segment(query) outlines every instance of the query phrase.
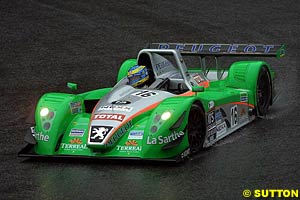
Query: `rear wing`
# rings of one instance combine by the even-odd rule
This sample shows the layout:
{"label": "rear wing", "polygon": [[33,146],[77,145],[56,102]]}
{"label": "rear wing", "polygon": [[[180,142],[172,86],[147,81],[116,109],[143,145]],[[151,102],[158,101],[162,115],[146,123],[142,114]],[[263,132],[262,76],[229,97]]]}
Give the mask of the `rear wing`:
{"label": "rear wing", "polygon": [[199,56],[201,68],[205,76],[209,73],[211,67],[207,66],[205,56],[213,56],[215,59],[215,68],[217,71],[217,79],[221,80],[226,70],[220,66],[220,62],[218,58],[222,56],[243,56],[266,57],[272,57],[281,58],[285,56],[285,45],[246,44],[213,44],[191,43],[149,43],[147,48],[152,49],[174,49],[179,51],[183,55],[188,55]]}
{"label": "rear wing", "polygon": [[179,50],[181,54],[198,55],[202,57],[209,56],[217,56],[215,57],[224,56],[254,56],[275,57],[280,58],[285,56],[285,45],[281,45],[249,44],[212,44],[190,43],[149,43],[147,48],[152,49],[174,49]]}

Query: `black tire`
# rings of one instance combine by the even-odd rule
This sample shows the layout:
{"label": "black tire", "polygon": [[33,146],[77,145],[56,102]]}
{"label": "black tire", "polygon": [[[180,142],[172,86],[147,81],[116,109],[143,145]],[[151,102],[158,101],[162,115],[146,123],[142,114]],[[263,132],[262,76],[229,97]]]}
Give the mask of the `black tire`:
{"label": "black tire", "polygon": [[260,116],[264,116],[268,113],[270,104],[271,102],[272,95],[272,91],[271,78],[267,68],[264,65],[260,70],[258,77],[256,91],[256,96],[257,110],[257,114]]}
{"label": "black tire", "polygon": [[191,108],[189,113],[188,124],[188,139],[190,147],[191,153],[192,154],[194,154],[203,149],[203,145],[205,140],[206,130],[205,115],[203,110],[200,105],[197,104],[193,104]]}

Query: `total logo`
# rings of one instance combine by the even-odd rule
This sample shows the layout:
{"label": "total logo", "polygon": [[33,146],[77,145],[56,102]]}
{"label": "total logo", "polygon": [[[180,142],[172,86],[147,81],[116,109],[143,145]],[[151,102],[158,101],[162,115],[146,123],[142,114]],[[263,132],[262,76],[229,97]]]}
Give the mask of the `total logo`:
{"label": "total logo", "polygon": [[162,144],[166,144],[171,142],[179,138],[184,136],[185,133],[182,131],[176,132],[174,131],[171,135],[167,136],[163,137],[165,136],[159,136],[156,138],[152,138],[148,136],[147,139],[147,144],[151,145]]}
{"label": "total logo", "polygon": [[94,114],[93,120],[113,120],[121,122],[123,121],[126,115],[120,114],[96,114],[95,116]]}

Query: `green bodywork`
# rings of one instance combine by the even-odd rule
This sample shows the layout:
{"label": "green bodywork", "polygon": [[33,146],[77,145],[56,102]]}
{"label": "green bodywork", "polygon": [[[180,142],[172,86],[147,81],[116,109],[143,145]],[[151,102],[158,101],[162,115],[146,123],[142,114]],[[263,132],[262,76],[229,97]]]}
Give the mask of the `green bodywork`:
{"label": "green bodywork", "polygon": [[[105,157],[128,158],[155,159],[166,159],[181,156],[182,152],[189,148],[189,143],[186,128],[188,123],[189,109],[193,103],[200,103],[206,113],[209,111],[208,103],[213,100],[216,107],[224,105],[233,102],[239,102],[241,89],[248,94],[248,103],[252,105],[256,106],[256,92],[257,78],[261,67],[266,66],[273,80],[274,74],[267,63],[260,61],[242,61],[233,63],[228,70],[228,76],[223,80],[211,81],[207,87],[203,89],[195,88],[195,91],[199,91],[186,96],[177,96],[165,99],[145,112],[140,113],[132,121],[131,127],[126,132],[113,147],[99,150],[88,147],[87,142],[91,112],[87,113],[85,103],[92,100],[98,101],[105,95],[111,91],[111,88],[100,89],[80,94],[48,93],[42,96],[37,105],[35,115],[35,137],[37,144],[33,146],[36,154],[48,156],[61,156],[65,155],[76,156]],[[137,63],[136,59],[129,59],[123,63],[118,74],[118,81],[122,79],[127,74],[128,68]],[[143,139],[131,141],[127,138],[130,131],[144,131]],[[163,121],[156,118],[157,115],[162,115],[165,111],[169,111],[172,115],[170,119]],[[173,146],[167,141],[172,141],[176,137],[183,137],[179,144]],[[83,131],[82,136],[74,137],[69,134],[75,130]],[[50,114],[42,117],[40,113],[42,108],[48,108]],[[182,120],[178,127],[172,128],[180,118]],[[201,72],[201,69],[194,69],[190,72]],[[155,132],[153,126],[157,127]],[[68,86],[74,88],[74,85]]]}

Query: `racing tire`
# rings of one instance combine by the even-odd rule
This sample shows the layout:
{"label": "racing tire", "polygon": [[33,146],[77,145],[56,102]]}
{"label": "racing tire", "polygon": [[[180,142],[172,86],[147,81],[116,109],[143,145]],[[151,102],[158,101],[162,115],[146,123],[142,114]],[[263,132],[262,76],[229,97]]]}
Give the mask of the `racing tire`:
{"label": "racing tire", "polygon": [[264,65],[260,70],[257,81],[256,93],[256,97],[257,113],[260,116],[264,116],[268,113],[271,100],[272,96],[272,91],[271,78],[267,68]]}
{"label": "racing tire", "polygon": [[191,107],[189,114],[188,123],[188,139],[190,147],[191,154],[194,154],[203,149],[203,145],[205,140],[206,130],[205,116],[204,112],[202,108],[199,104],[193,104]]}

